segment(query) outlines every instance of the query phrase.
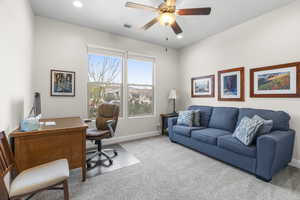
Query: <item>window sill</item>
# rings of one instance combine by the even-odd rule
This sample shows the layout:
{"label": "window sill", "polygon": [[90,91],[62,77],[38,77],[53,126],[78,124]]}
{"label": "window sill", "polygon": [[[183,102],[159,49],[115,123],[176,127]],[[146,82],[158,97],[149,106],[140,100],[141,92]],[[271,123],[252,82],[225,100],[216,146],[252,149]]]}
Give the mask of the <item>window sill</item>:
{"label": "window sill", "polygon": [[150,115],[136,116],[128,117],[128,119],[137,119],[150,118],[156,118],[156,115],[152,114],[154,115]]}
{"label": "window sill", "polygon": [[[122,120],[130,119],[128,120],[133,119],[137,119],[152,118],[156,118],[157,116],[153,114],[154,115],[150,115],[136,116],[129,117],[129,115],[127,118],[123,117],[119,117],[118,119],[124,121]],[[97,119],[93,118],[91,123],[95,123],[97,121],[95,120]]]}

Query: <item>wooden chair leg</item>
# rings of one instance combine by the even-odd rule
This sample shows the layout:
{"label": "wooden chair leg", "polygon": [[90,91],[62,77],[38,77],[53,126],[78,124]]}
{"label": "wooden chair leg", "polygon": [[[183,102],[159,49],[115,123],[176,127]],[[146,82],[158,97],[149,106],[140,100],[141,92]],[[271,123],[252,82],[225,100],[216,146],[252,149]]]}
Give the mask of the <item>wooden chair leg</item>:
{"label": "wooden chair leg", "polygon": [[64,200],[69,200],[69,193],[68,184],[68,180],[65,180],[63,184],[64,192]]}

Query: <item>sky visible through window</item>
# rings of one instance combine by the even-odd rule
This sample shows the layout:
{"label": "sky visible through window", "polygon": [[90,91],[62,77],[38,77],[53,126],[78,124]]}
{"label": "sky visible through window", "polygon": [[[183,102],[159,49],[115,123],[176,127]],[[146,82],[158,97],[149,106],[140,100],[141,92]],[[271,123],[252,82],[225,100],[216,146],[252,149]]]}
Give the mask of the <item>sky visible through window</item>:
{"label": "sky visible through window", "polygon": [[[96,81],[97,83],[97,77],[101,76],[102,77],[104,82],[117,83],[121,83],[122,81],[122,59],[121,57],[113,56],[105,56],[94,54],[90,54],[88,55],[89,63],[89,81],[92,82]],[[94,74],[96,78],[95,79],[92,75]]]}
{"label": "sky visible through window", "polygon": [[128,59],[128,83],[131,84],[143,84],[152,85],[152,77],[153,63],[151,62],[136,60],[132,59]]}
{"label": "sky visible through window", "polygon": [[[131,84],[143,84],[152,85],[153,63],[151,62],[143,61],[132,59],[128,59],[128,83]],[[121,83],[122,77],[122,59],[121,57],[113,56],[105,56],[93,54],[89,54],[88,59],[89,57],[89,71],[100,72],[102,71],[108,58],[109,58],[110,63],[114,63],[116,68],[117,68],[117,75],[112,82],[115,83]],[[105,79],[108,79],[109,76],[110,78],[112,73],[109,70],[105,75]],[[93,81],[94,80],[90,77],[89,76],[89,81]]]}

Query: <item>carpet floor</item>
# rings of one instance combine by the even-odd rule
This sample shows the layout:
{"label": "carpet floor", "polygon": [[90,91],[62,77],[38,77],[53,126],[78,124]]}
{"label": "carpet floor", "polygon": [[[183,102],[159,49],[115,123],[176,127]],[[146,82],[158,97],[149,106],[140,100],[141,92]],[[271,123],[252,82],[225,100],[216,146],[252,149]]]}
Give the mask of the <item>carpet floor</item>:
{"label": "carpet floor", "polygon": [[[276,175],[271,183],[267,183],[257,179],[254,176],[216,160],[177,144],[172,143],[165,137],[152,137],[154,138],[145,139],[121,144],[125,149],[139,159],[140,163],[105,174],[89,178],[85,183],[81,183],[81,177],[80,170],[72,171],[69,182],[70,200],[284,200],[300,200],[300,170],[292,167],[287,168]],[[32,199],[39,200],[63,200],[63,192],[59,191],[47,191],[37,195]]]}

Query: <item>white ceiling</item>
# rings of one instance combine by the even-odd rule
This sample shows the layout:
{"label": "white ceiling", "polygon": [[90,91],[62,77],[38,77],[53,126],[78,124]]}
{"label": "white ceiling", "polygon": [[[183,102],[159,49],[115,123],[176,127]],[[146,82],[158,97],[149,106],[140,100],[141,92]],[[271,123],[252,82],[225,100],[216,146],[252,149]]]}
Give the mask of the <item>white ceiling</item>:
{"label": "white ceiling", "polygon": [[[99,30],[113,33],[136,39],[170,47],[179,48],[183,47],[212,35],[223,31],[233,26],[237,25],[271,10],[285,5],[295,0],[177,0],[177,8],[212,7],[212,12],[210,16],[179,16],[177,20],[184,32],[184,38],[178,40],[170,27],[166,27],[156,24],[147,31],[140,30],[143,25],[154,18],[157,14],[146,11],[123,7],[128,0],[80,0],[83,4],[83,8],[76,8],[72,6],[73,0],[30,0],[34,11],[36,15],[43,16],[88,27],[95,28]],[[129,0],[133,2],[141,3],[157,7],[163,0]],[[132,25],[131,29],[124,28],[122,25],[126,23]],[[169,40],[165,41],[168,36]]]}

